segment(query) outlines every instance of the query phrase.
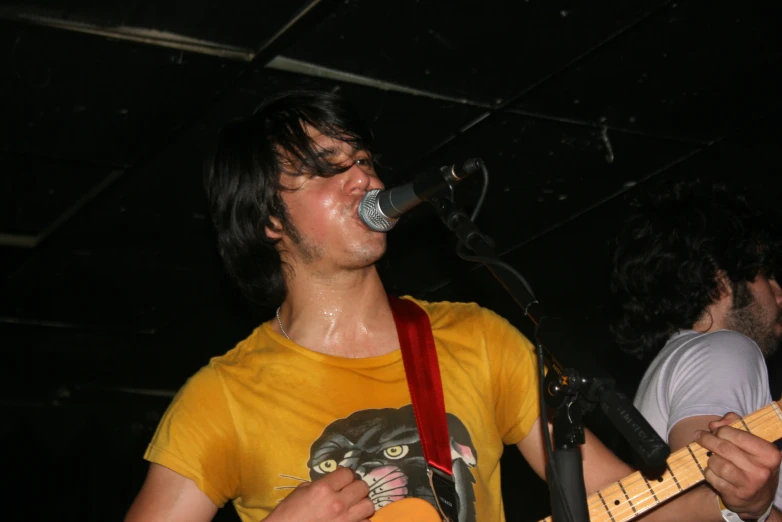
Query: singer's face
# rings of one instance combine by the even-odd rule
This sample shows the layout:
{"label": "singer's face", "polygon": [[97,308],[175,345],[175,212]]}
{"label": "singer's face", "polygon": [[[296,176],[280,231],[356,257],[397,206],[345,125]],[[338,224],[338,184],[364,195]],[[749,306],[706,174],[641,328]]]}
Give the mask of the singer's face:
{"label": "singer's face", "polygon": [[332,270],[365,268],[375,263],[386,250],[386,234],[372,231],[358,217],[358,205],[367,191],[384,187],[375,172],[371,157],[364,151],[356,150],[346,143],[332,139],[311,128],[306,128],[316,146],[331,162],[351,166],[345,172],[328,177],[282,174],[282,184],[291,190],[284,191],[281,196],[287,208],[289,220],[293,225],[282,237],[283,248],[292,258],[289,262],[310,267],[315,270],[327,273]]}

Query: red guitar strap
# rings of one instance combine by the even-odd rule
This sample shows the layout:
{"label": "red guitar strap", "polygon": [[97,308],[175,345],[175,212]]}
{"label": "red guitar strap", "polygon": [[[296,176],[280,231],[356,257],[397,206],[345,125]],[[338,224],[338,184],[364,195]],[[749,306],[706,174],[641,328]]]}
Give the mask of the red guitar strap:
{"label": "red guitar strap", "polygon": [[425,311],[412,301],[389,296],[389,301],[395,322],[401,349],[409,389],[424,457],[427,463],[427,471],[438,509],[444,521],[453,522],[458,521],[458,503],[452,469],[451,447],[444,404],[444,399],[436,351],[429,318]]}

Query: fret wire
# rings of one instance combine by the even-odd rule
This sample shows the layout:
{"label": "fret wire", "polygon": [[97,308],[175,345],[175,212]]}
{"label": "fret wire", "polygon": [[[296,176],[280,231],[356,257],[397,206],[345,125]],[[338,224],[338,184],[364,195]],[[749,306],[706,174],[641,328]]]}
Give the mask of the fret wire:
{"label": "fret wire", "polygon": [[[767,415],[771,418],[766,418],[761,422],[754,425],[751,432],[767,440],[775,440],[780,438],[780,432],[778,424],[780,421],[772,412]],[[757,433],[761,431],[761,434]]]}
{"label": "fret wire", "polygon": [[630,498],[627,494],[627,493],[623,485],[621,479],[618,483],[621,489],[631,508],[634,512],[636,511]]}
{"label": "fret wire", "polygon": [[[657,494],[662,497],[662,501],[658,500],[657,501],[656,505],[667,500],[673,496],[677,495],[680,491],[677,487],[673,487],[669,484],[657,489]],[[609,506],[608,508],[612,514],[616,515],[618,510],[624,508],[625,512],[628,508],[620,504],[620,506],[616,506],[612,508]],[[703,480],[699,474],[696,473],[697,481],[692,487]],[[593,506],[590,510],[591,512],[594,508],[594,503]],[[690,478],[688,475],[683,478]],[[644,508],[643,511],[644,511],[650,508]]]}
{"label": "fret wire", "polygon": [[[678,495],[680,491],[679,487],[672,487],[669,479],[674,477],[673,475],[665,482],[669,483],[657,490],[656,494],[653,490],[653,494],[665,495],[662,502],[658,500],[652,505],[636,510],[630,505],[623,503],[618,506],[611,507],[606,505],[607,510],[613,520],[617,519],[622,520],[629,515],[631,519],[649,510],[672,497]],[[687,480],[695,478],[694,484],[689,485],[687,489],[694,487],[704,481],[702,473],[690,471],[679,475],[682,479]],[[593,510],[590,508],[590,520],[595,521],[591,514]],[[605,513],[601,508],[600,512]],[[638,494],[633,498],[638,498]]]}
{"label": "fret wire", "polygon": [[[693,466],[691,457],[688,455],[685,457],[688,462],[688,469],[680,469],[677,473],[669,469],[669,474],[662,482],[656,481],[657,487],[648,489],[654,493],[661,495],[664,493],[668,494],[670,489],[674,489],[673,495],[685,489],[680,485],[680,479],[690,479],[693,475],[691,472]],[[634,486],[639,482],[646,479],[641,472],[637,472],[627,478],[633,477],[636,480],[627,486]],[[699,471],[694,475],[702,479],[703,474]],[[635,495],[632,499],[636,501],[639,495]],[[703,453],[707,451],[701,448],[699,452]],[[671,497],[668,496],[664,499],[666,500]],[[644,496],[644,493],[639,494]]]}
{"label": "fret wire", "polygon": [[[605,501],[605,500],[600,492],[597,493],[597,494],[605,510],[612,521],[614,521],[614,518],[611,512],[610,508]],[[590,512],[590,519],[592,518],[591,515],[591,509]]]}
{"label": "fret wire", "polygon": [[[611,508],[609,505],[608,510],[613,518],[622,520],[622,517],[632,514],[632,510],[625,506],[621,505]],[[695,473],[694,475],[699,478],[699,482],[697,482],[688,488],[694,487],[698,484],[703,481],[699,473]],[[659,491],[662,493],[667,493],[666,489],[673,489],[669,486]],[[651,507],[640,510],[638,513],[640,514],[651,508]],[[592,510],[590,508],[590,520],[594,522],[594,519],[591,514]],[[679,493],[678,489],[670,496],[675,496]],[[666,497],[663,501],[667,500],[672,497]],[[683,478],[691,478],[686,476]],[[633,516],[637,516],[634,513]]]}
{"label": "fret wire", "polygon": [[692,448],[692,445],[687,445],[687,449],[689,453],[692,457],[695,463],[698,467],[701,473],[705,475],[705,472],[699,461]]}
{"label": "fret wire", "polygon": [[[779,406],[775,403],[749,415],[742,419],[750,425],[762,420],[762,424],[766,424],[768,421],[775,420],[778,422],[782,421],[782,415],[778,414]],[[767,417],[774,417],[774,419],[770,419]]]}
{"label": "fret wire", "polygon": [[[665,495],[663,502],[672,496],[676,496],[680,491],[678,487],[672,487],[670,483],[658,489],[657,493],[661,496]],[[627,506],[620,504],[620,506],[608,507],[609,512],[615,517],[623,516],[629,514],[632,510],[627,508]],[[695,482],[686,489],[688,489],[704,481],[702,475],[698,472],[691,472],[681,475],[681,479],[690,479],[694,477],[696,478]],[[653,506],[650,506],[638,511],[642,513]],[[594,511],[590,508],[590,512]],[[610,488],[610,486],[603,490]]]}
{"label": "fret wire", "polygon": [[[654,494],[666,492],[671,487],[669,482],[673,481],[676,482],[676,477],[682,474],[681,473],[677,474],[672,473],[666,478],[662,482],[656,481],[656,488],[650,487],[647,479],[639,472],[635,472],[621,481],[628,487],[634,487],[641,482],[646,482],[648,490]],[[601,489],[603,492],[608,489],[615,487],[617,483],[614,483]],[[645,493],[641,493],[630,498],[636,500]],[[676,491],[680,491],[682,488],[676,483]],[[632,478],[634,482],[629,482],[627,481]],[[689,478],[686,474],[684,478]]]}
{"label": "fret wire", "polygon": [[[668,461],[668,467],[677,467],[684,462],[687,466],[691,465],[692,457],[689,453],[684,451],[685,448],[681,448],[673,454],[674,459]],[[692,443],[693,449],[699,456],[703,452],[709,452],[707,450],[696,443]],[[755,426],[755,432],[759,427],[769,425],[766,418],[761,424]],[[673,474],[676,474],[672,468],[668,470]]]}
{"label": "fret wire", "polygon": [[[669,476],[662,482],[657,481],[657,491],[652,487],[644,475],[640,472],[636,472],[630,475],[621,481],[625,487],[636,487],[639,482],[643,481],[647,490],[656,496],[656,491],[669,493],[666,490],[670,488],[670,481],[678,482],[677,477],[682,476],[682,470],[678,469],[678,473],[673,469],[669,468]],[[683,461],[686,461],[686,467],[693,467],[692,454],[682,452],[680,457],[675,460],[672,464],[679,464]],[[695,457],[701,457],[709,451],[697,445],[694,450]],[[638,498],[650,494],[643,492],[629,498],[630,501],[637,501]],[[677,482],[676,487],[677,492],[681,490],[681,487]],[[692,475],[684,475],[683,478],[690,478]],[[677,453],[681,452],[684,448],[678,450]],[[700,463],[695,459],[698,464],[700,470]],[[695,475],[701,477],[702,473]]]}
{"label": "fret wire", "polygon": [[681,486],[675,473],[668,463],[666,467],[669,472],[670,472],[672,480],[673,480],[676,486],[679,491],[682,491],[683,488]]}
{"label": "fret wire", "polygon": [[655,502],[659,504],[659,501],[655,492],[648,480],[642,473],[641,475],[645,482],[647,487],[651,493],[655,501]]}
{"label": "fret wire", "polygon": [[[626,506],[620,503],[620,506],[616,506],[612,508],[608,506],[608,510],[612,518],[613,519],[624,520],[623,516],[624,517],[630,515],[630,518],[637,516],[633,511]],[[643,513],[654,506],[650,506],[638,511],[639,514]],[[668,493],[665,489],[673,489],[669,487],[663,489],[660,493]],[[677,489],[674,491],[672,496],[675,496],[680,491]],[[591,514],[591,509],[590,511],[590,519],[594,522],[594,518]],[[663,500],[666,500],[671,497],[667,497]],[[656,507],[657,504],[653,505]]]}
{"label": "fret wire", "polygon": [[[704,481],[702,469],[698,458],[709,452],[695,442],[686,447],[676,451],[673,456],[675,460],[667,462],[669,475],[661,482],[657,482],[658,489],[654,489],[644,475],[639,472],[635,472],[627,477],[610,485],[591,495],[588,500],[591,522],[597,521],[591,514],[595,509],[595,501],[601,501],[601,492],[618,487],[624,492],[627,502],[622,502],[612,509],[603,499],[602,506],[596,506],[600,513],[595,516],[603,516],[607,514],[611,517],[629,515],[632,511],[632,518],[677,495],[683,489],[688,489],[695,486]],[[775,435],[778,438],[782,436],[782,414],[776,402],[738,421],[730,426],[737,428],[739,423],[743,424],[748,432],[753,433],[762,428],[776,428]],[[642,480],[646,482],[645,486],[648,492],[641,492],[631,497],[624,491],[625,487],[634,487]],[[648,500],[649,495],[654,497],[654,504],[636,510],[633,500]],[[695,482],[686,488],[680,488],[677,476],[684,480],[695,478]],[[674,472],[673,467],[688,467],[690,470],[680,468],[678,473]],[[694,459],[699,471],[692,473]],[[665,496],[661,502],[656,495]],[[551,517],[547,517],[544,521],[552,521]],[[671,482],[677,482],[672,488]],[[749,424],[755,425],[750,428]]]}

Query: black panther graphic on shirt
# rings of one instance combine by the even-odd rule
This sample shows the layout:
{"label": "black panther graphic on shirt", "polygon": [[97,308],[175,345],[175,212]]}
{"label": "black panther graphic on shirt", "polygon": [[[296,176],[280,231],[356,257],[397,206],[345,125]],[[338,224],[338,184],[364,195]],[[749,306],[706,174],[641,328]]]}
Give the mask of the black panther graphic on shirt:
{"label": "black panther graphic on shirt", "polygon": [[[391,408],[364,410],[358,411],[343,419],[338,419],[327,426],[321,435],[311,446],[308,464],[310,479],[314,481],[341,466],[353,469],[369,485],[371,498],[375,505],[376,510],[398,500],[409,497],[422,498],[434,506],[434,498],[429,484],[412,405],[407,405],[397,409]],[[448,412],[447,420],[450,437],[452,461],[459,506],[459,522],[474,522],[476,518],[475,509],[474,478],[469,468],[477,466],[477,454],[470,435],[462,421]]]}

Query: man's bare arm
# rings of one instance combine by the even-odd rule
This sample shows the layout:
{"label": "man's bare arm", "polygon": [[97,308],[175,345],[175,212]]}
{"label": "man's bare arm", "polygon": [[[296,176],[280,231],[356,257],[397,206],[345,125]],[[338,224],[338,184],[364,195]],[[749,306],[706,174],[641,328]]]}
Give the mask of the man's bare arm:
{"label": "man's bare arm", "polygon": [[144,483],[125,518],[125,522],[207,522],[212,520],[218,509],[208,496],[199,489],[193,481],[161,465],[152,463]]}
{"label": "man's bare arm", "polygon": [[[582,460],[583,464],[586,491],[589,495],[604,486],[631,474],[634,470],[611,452],[606,446],[601,443],[597,437],[588,430],[585,430],[585,442]],[[545,468],[546,462],[545,447],[539,419],[538,419],[527,437],[516,444],[519,450],[536,473],[545,480]],[[549,431],[553,428],[549,422]]]}
{"label": "man's bare arm", "polygon": [[[277,522],[326,522],[337,520],[344,522],[367,522],[369,516],[374,514],[374,505],[368,497],[368,485],[349,468],[340,468],[314,483],[304,482],[276,507],[266,520]],[[212,520],[218,508],[192,481],[162,466],[152,463],[145,483],[125,518],[125,522],[206,522]]]}

